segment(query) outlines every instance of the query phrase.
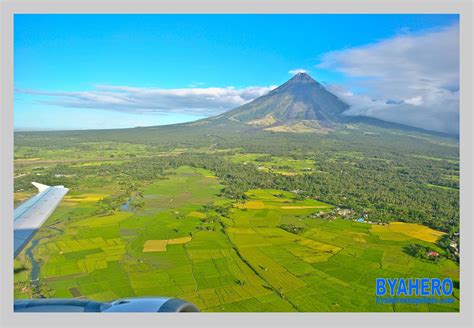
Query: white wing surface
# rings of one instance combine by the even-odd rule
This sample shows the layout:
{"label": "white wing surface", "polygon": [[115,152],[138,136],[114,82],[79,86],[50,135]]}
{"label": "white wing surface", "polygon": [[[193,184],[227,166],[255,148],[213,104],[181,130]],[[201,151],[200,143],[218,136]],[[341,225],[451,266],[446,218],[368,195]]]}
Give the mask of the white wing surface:
{"label": "white wing surface", "polygon": [[52,213],[69,190],[63,186],[49,186],[34,182],[32,184],[40,191],[36,195],[24,202],[14,210],[14,257],[17,256]]}

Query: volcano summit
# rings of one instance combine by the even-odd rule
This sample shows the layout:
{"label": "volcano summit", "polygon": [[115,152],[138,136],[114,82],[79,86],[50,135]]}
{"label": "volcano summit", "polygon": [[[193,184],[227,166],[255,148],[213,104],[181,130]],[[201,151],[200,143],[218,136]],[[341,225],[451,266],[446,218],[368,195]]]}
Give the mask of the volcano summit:
{"label": "volcano summit", "polygon": [[332,127],[337,123],[342,121],[341,115],[349,106],[342,101],[336,96],[328,91],[319,83],[306,73],[298,73],[285,83],[271,91],[267,94],[237,108],[210,119],[208,121],[217,121],[222,122],[229,120],[236,122],[240,122],[269,131],[290,132],[300,132],[323,131]]}

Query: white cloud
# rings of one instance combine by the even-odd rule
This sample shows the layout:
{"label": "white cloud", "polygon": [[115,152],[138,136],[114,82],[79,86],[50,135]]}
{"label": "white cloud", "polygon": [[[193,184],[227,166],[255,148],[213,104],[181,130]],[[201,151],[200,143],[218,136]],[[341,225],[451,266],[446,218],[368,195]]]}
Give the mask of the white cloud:
{"label": "white cloud", "polygon": [[182,113],[205,116],[218,114],[241,105],[267,93],[276,86],[264,87],[249,87],[238,89],[233,87],[217,88],[219,87],[197,88],[167,89],[157,88],[143,88],[124,86],[98,85],[93,90],[74,92],[49,92],[34,90],[16,90],[16,92],[51,98],[46,100],[41,97],[41,102],[65,107],[105,109],[123,112],[138,113]]}
{"label": "white cloud", "polygon": [[416,106],[421,106],[423,103],[423,98],[420,96],[416,96],[405,100],[404,102],[407,104],[413,105]]}
{"label": "white cloud", "polygon": [[299,68],[291,70],[288,73],[292,75],[295,75],[299,73],[309,73],[309,71],[305,69]]}
{"label": "white cloud", "polygon": [[427,31],[423,33],[401,35],[372,44],[327,53],[323,55],[317,67],[339,71],[349,78],[350,85],[362,91],[356,92],[339,87],[333,86],[333,90],[351,106],[347,114],[372,116],[382,119],[428,129],[451,133],[459,133],[459,26],[455,25],[447,28]]}

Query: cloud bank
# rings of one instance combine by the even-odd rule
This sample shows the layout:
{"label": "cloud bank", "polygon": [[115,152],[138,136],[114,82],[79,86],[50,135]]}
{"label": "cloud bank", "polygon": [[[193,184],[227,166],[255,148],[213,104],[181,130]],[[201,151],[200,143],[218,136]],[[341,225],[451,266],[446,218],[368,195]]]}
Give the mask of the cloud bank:
{"label": "cloud bank", "polygon": [[327,53],[322,56],[318,68],[335,70],[344,74],[352,86],[363,91],[356,93],[346,87],[330,86],[328,88],[351,106],[347,114],[369,116],[389,121],[447,133],[459,134],[459,26],[455,25],[443,29],[431,30],[423,33],[401,35],[372,44]]}
{"label": "cloud bank", "polygon": [[267,93],[276,86],[262,87],[249,87],[238,89],[233,87],[219,88],[215,87],[203,88],[164,89],[160,88],[141,88],[125,86],[98,85],[92,91],[68,92],[49,92],[34,90],[17,89],[16,92],[45,97],[39,100],[43,103],[65,107],[103,109],[131,113],[182,113],[191,115],[204,116],[216,115],[239,106]]}

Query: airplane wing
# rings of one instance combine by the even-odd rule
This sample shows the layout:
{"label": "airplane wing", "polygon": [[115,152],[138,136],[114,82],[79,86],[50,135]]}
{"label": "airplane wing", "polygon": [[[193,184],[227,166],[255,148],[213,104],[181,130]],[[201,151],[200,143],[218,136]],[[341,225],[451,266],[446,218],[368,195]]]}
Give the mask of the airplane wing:
{"label": "airplane wing", "polygon": [[31,239],[47,219],[53,212],[62,199],[67,193],[69,189],[62,186],[49,186],[35,182],[31,183],[40,191],[36,195],[24,202],[14,210],[14,257],[16,257]]}

